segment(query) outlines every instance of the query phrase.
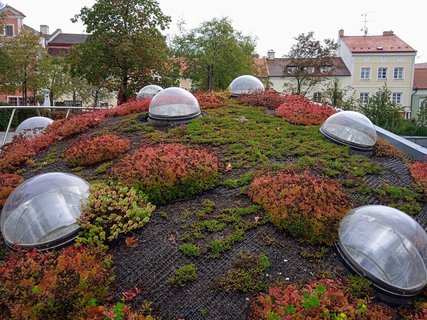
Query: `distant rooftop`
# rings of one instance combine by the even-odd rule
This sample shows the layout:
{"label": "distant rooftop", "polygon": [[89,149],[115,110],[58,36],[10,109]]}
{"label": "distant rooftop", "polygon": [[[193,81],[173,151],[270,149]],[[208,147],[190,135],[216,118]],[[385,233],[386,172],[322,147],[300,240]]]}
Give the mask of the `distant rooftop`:
{"label": "distant rooftop", "polygon": [[[291,59],[287,58],[276,58],[272,59],[267,59],[267,64],[270,77],[283,77],[283,67],[292,67]],[[351,74],[343,61],[341,57],[334,57],[333,60],[334,68],[329,72],[324,73],[325,76],[350,76]]]}
{"label": "distant rooftop", "polygon": [[365,36],[345,36],[343,30],[340,30],[339,36],[341,41],[345,44],[352,53],[375,53],[379,52],[386,53],[396,53],[400,52],[405,53],[414,53],[417,51],[402,40],[391,31],[384,31],[383,35]]}
{"label": "distant rooftop", "polygon": [[70,45],[79,44],[85,42],[85,41],[88,36],[88,34],[78,34],[64,33],[60,33],[60,34],[49,41],[49,45]]}
{"label": "distant rooftop", "polygon": [[414,65],[415,70],[416,69],[420,69],[427,68],[427,62],[425,63],[419,63]]}
{"label": "distant rooftop", "polygon": [[426,65],[425,63],[426,67],[422,68],[415,68],[414,71],[414,88],[421,89],[427,89],[427,63]]}

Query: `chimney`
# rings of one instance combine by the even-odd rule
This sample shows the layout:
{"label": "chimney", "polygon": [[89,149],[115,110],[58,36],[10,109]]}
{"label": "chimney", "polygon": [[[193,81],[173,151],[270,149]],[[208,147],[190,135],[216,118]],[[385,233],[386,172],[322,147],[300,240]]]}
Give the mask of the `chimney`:
{"label": "chimney", "polygon": [[275,59],[275,51],[271,49],[267,52],[267,58],[268,60],[272,60]]}
{"label": "chimney", "polygon": [[390,36],[394,35],[394,33],[391,29],[390,31],[385,31],[383,32],[383,36]]}
{"label": "chimney", "polygon": [[339,38],[344,36],[344,31],[345,30],[341,29],[339,31]]}
{"label": "chimney", "polygon": [[40,25],[40,31],[41,35],[49,35],[49,26],[45,25]]}

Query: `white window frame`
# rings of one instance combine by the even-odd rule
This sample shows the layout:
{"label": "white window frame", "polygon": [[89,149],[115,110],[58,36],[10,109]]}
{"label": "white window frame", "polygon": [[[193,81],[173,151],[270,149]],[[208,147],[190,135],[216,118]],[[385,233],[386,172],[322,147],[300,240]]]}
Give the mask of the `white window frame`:
{"label": "white window frame", "polygon": [[359,104],[362,106],[366,106],[368,104],[369,98],[369,93],[367,92],[360,92],[359,95]]}
{"label": "white window frame", "polygon": [[322,98],[322,93],[318,91],[316,92],[314,92],[313,95],[313,101],[317,102],[321,102]]}
{"label": "white window frame", "polygon": [[388,68],[386,67],[378,67],[377,74],[378,80],[387,80],[387,74]]}
{"label": "white window frame", "polygon": [[[10,38],[14,37],[15,35],[15,29],[13,24],[5,24],[3,28],[4,28],[3,33],[4,36]],[[6,33],[7,27],[12,27],[12,33],[11,37],[10,35],[7,35],[7,31]]]}
{"label": "white window frame", "polygon": [[[394,67],[393,72],[393,79],[396,80],[403,80],[404,78],[404,67]],[[400,73],[398,72],[397,71],[397,70],[401,70]],[[397,74],[398,76],[395,75]],[[399,76],[400,74],[400,78]]]}
{"label": "white window frame", "polygon": [[397,105],[401,105],[402,103],[403,97],[403,93],[401,92],[393,92],[392,95],[392,102]]}
{"label": "white window frame", "polygon": [[10,100],[12,99],[16,99],[16,104],[17,102],[16,106],[20,106],[23,105],[23,97],[21,96],[7,96],[7,103],[10,104]]}
{"label": "white window frame", "polygon": [[360,79],[363,80],[370,80],[371,74],[371,68],[369,67],[361,67],[360,72]]}

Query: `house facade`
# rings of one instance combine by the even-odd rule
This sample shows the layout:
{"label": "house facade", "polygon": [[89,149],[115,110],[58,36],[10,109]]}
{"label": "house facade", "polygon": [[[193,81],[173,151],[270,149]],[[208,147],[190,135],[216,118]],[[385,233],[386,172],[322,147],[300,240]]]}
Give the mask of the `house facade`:
{"label": "house facade", "polygon": [[[279,92],[285,91],[288,87],[296,84],[296,78],[286,73],[287,69],[297,68],[292,65],[291,59],[287,58],[276,58],[273,50],[269,50],[267,57],[265,58],[266,68],[268,75],[268,81],[269,87]],[[332,62],[333,66],[329,68],[325,68],[324,70],[318,70],[320,77],[324,79],[312,87],[306,92],[306,96],[316,101],[321,101],[321,93],[336,79],[338,79],[341,86],[345,87],[351,84],[350,80],[351,76],[350,72],[341,57],[334,57]],[[314,69],[313,72],[317,72]]]}
{"label": "house facade", "polygon": [[422,108],[427,108],[427,63],[422,63],[420,64],[415,64],[414,69],[414,90],[412,96],[412,113],[415,118],[421,109]]}
{"label": "house facade", "polygon": [[370,36],[345,36],[343,30],[340,30],[338,40],[338,56],[341,57],[351,74],[350,79],[351,86],[353,87],[361,105],[366,104],[370,96],[374,95],[385,83],[391,92],[391,98],[394,103],[403,107],[405,114],[405,118],[411,117],[411,96],[413,92],[414,70],[416,51],[410,46],[391,31],[385,31],[382,35]]}

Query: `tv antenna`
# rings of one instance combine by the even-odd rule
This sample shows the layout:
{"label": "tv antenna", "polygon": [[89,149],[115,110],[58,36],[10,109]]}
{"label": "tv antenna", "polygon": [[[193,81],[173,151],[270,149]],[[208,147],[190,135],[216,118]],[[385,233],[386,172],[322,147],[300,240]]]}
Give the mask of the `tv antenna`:
{"label": "tv antenna", "polygon": [[367,12],[369,13],[364,13],[360,15],[364,17],[364,20],[362,21],[364,24],[362,28],[359,30],[362,31],[364,36],[367,36],[368,32],[367,22],[370,22],[367,19],[367,15],[372,12]]}

